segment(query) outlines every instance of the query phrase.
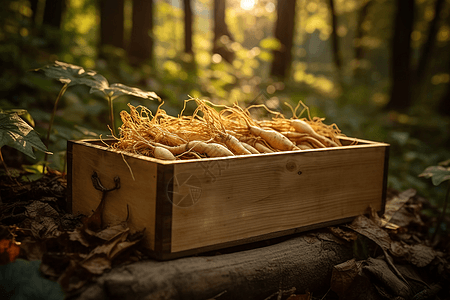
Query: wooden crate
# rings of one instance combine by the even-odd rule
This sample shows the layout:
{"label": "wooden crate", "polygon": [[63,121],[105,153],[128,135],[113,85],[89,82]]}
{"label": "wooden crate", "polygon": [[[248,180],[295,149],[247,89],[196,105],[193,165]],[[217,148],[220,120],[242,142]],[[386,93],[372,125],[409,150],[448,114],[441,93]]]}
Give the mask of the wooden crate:
{"label": "wooden crate", "polygon": [[90,178],[96,171],[104,186],[109,188],[114,186],[114,177],[120,176],[121,188],[108,193],[103,217],[107,224],[116,224],[126,219],[128,206],[129,215],[128,224],[132,230],[146,229],[144,242],[157,259],[169,259],[294,233],[301,231],[348,222],[356,216],[367,212],[369,205],[383,213],[386,193],[389,144],[359,140],[357,145],[349,145],[356,139],[342,138],[343,147],[298,151],[290,151],[267,154],[175,161],[169,162],[133,154],[111,150],[98,140],[68,141],[68,167],[69,205],[74,213],[91,214],[100,202],[101,192],[95,189]]}

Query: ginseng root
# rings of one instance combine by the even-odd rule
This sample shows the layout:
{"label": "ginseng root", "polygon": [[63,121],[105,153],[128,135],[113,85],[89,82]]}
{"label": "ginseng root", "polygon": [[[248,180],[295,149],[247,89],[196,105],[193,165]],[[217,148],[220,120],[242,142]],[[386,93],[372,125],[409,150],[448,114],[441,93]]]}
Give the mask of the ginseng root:
{"label": "ginseng root", "polygon": [[338,147],[339,145],[333,141],[322,136],[316,133],[312,127],[307,123],[305,121],[298,119],[294,119],[296,120],[290,120],[290,123],[292,127],[294,127],[295,130],[300,133],[306,133],[323,143],[323,144],[335,147]]}
{"label": "ginseng root", "polygon": [[250,134],[251,133],[256,136],[260,136],[262,138],[272,147],[276,149],[286,151],[295,150],[299,150],[299,148],[283,135],[281,133],[274,130],[264,129],[254,126],[249,125],[250,130]]}
{"label": "ginseng root", "polygon": [[174,155],[179,155],[190,151],[194,151],[199,153],[203,153],[210,157],[215,157],[234,156],[234,154],[224,146],[220,144],[214,143],[208,143],[201,141],[192,141],[185,144],[173,147],[161,144],[157,144],[157,146],[162,147],[170,151]]}

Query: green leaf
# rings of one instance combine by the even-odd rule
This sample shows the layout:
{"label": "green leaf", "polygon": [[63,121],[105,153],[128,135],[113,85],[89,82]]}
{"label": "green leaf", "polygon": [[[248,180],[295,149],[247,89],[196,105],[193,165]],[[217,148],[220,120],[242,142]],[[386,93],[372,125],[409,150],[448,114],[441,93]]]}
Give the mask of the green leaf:
{"label": "green leaf", "polygon": [[15,113],[10,114],[2,112],[0,112],[0,148],[5,145],[7,145],[16,149],[33,158],[36,158],[33,152],[33,147],[43,152],[51,154],[47,149],[40,139],[38,135],[34,129],[23,120]]}
{"label": "green leaf", "polygon": [[131,95],[139,98],[156,100],[160,101],[161,99],[156,93],[152,92],[147,92],[135,87],[130,87],[120,83],[116,83],[109,86],[95,87],[91,87],[90,93],[98,92],[99,91],[104,93],[104,94],[112,99],[116,98],[122,95]]}
{"label": "green leaf", "polygon": [[65,296],[62,288],[57,282],[44,278],[41,274],[40,269],[41,261],[28,261],[21,259],[17,259],[16,261],[0,266],[0,292],[3,288],[3,291],[12,294],[12,299],[34,299],[38,300],[42,299],[51,300],[55,300],[64,299]]}
{"label": "green leaf", "polygon": [[69,86],[80,84],[86,85],[90,87],[96,87],[100,89],[110,86],[105,77],[99,74],[92,70],[86,70],[82,67],[62,62],[55,61],[55,63],[36,70],[34,71],[43,71],[46,76],[57,80]]}
{"label": "green leaf", "polygon": [[446,168],[442,166],[431,166],[427,168],[420,174],[419,173],[419,177],[431,178],[432,180],[433,185],[437,186],[443,182],[447,180],[450,180],[450,167]]}
{"label": "green leaf", "polygon": [[1,110],[0,108],[0,113],[2,113],[2,112],[10,114],[11,113],[16,113],[24,119],[32,126],[33,126],[34,128],[35,124],[34,120],[28,111],[24,109],[17,109]]}

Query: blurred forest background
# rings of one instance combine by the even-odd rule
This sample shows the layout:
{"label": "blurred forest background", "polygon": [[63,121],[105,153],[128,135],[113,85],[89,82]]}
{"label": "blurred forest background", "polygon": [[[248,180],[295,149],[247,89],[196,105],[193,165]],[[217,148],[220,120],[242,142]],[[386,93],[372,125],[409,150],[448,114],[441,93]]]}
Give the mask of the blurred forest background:
{"label": "blurred forest background", "polygon": [[[121,83],[157,93],[165,102],[164,107],[169,114],[177,115],[188,96],[209,99],[215,103],[230,104],[237,100],[242,107],[261,102],[289,117],[293,114],[285,103],[295,106],[300,100],[310,107],[312,116],[326,117],[325,123],[336,123],[345,135],[391,143],[389,186],[399,190],[414,188],[436,201],[443,198],[445,187],[431,188],[430,181],[416,177],[428,166],[450,158],[450,0],[107,0],[3,0],[0,12],[0,109],[25,108],[35,121],[35,128],[44,138],[54,103],[62,84],[32,70],[50,64],[57,60],[95,70],[106,77],[110,83]],[[54,154],[50,157],[52,169],[64,170],[66,140],[86,137],[97,138],[99,134],[108,135],[108,103],[102,98],[89,92],[87,87],[75,86],[68,89],[59,105],[49,147]],[[156,110],[158,102],[122,96],[114,102],[118,128],[120,124],[119,112],[130,102],[134,105],[141,104]],[[37,161],[31,161],[14,150],[3,154],[9,164],[25,164],[29,170],[44,156],[39,152]]]}

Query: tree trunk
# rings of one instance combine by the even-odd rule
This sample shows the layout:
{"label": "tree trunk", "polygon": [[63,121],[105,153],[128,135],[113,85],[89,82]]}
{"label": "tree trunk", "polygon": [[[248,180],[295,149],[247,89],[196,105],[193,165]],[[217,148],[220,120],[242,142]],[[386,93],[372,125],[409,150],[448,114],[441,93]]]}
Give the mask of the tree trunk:
{"label": "tree trunk", "polygon": [[342,61],[341,54],[339,48],[339,41],[337,31],[337,18],[334,5],[334,0],[328,0],[329,9],[330,9],[331,18],[332,30],[331,37],[333,56],[334,63],[338,72],[339,75],[341,75],[342,67]]}
{"label": "tree trunk", "polygon": [[[45,4],[44,12],[43,17],[43,23],[44,25],[48,25],[59,30],[61,26],[62,16],[62,15],[65,9],[65,0],[47,0]],[[36,6],[37,8],[37,4],[36,2]]]}
{"label": "tree trunk", "polygon": [[226,0],[214,0],[214,39],[213,52],[221,55],[223,59],[229,63],[233,61],[235,56],[233,52],[226,47],[229,41],[234,41],[234,39],[230,32],[229,33],[228,27],[225,21],[225,16]]}
{"label": "tree trunk", "polygon": [[394,33],[392,38],[391,69],[391,75],[392,81],[390,102],[387,104],[386,109],[390,109],[404,111],[408,109],[412,103],[412,90],[411,61],[411,35],[413,27],[414,15],[414,1],[408,0],[396,0],[397,6],[397,11],[395,17]]}
{"label": "tree trunk", "polygon": [[120,48],[124,48],[124,0],[100,0],[100,55],[103,56],[104,51],[103,47],[108,45]]}
{"label": "tree trunk", "polygon": [[61,50],[61,34],[60,30],[61,26],[62,18],[65,8],[65,0],[46,0],[45,4],[42,23],[45,26],[46,34],[44,34],[47,43],[47,47],[48,51],[56,53]]}
{"label": "tree trunk", "polygon": [[[450,81],[448,84],[447,82],[447,87],[445,93],[441,98],[437,108],[439,113],[446,116],[450,116]],[[450,71],[450,59],[448,62],[448,71]]]}
{"label": "tree trunk", "polygon": [[434,16],[429,25],[427,40],[423,46],[419,60],[416,72],[416,85],[422,85],[422,81],[424,80],[427,69],[428,63],[432,54],[434,47],[436,43],[436,38],[438,31],[439,15],[445,2],[444,0],[436,0],[435,5]]}
{"label": "tree trunk", "polygon": [[272,62],[271,75],[276,77],[285,78],[288,76],[292,59],[291,51],[293,43],[294,28],[295,22],[296,0],[278,0],[277,5],[277,18],[275,32],[275,38],[279,40],[281,45],[279,49],[273,52],[274,57]]}
{"label": "tree trunk", "polygon": [[30,8],[32,12],[32,15],[31,18],[34,25],[36,22],[36,15],[38,8],[38,4],[39,0],[29,0],[30,4]]}
{"label": "tree trunk", "polygon": [[302,294],[307,291],[315,293],[328,290],[333,266],[345,262],[353,257],[351,244],[342,242],[329,233],[316,233],[302,235],[273,245],[240,252],[219,255],[190,257],[161,262],[148,260],[117,268],[103,275],[93,284],[76,297],[77,300],[94,299],[98,300],[115,299],[209,299],[216,298],[221,300],[234,299],[265,299],[276,293],[269,299],[277,299],[276,294],[279,290],[289,290],[295,287],[297,294]]}
{"label": "tree trunk", "polygon": [[370,0],[364,4],[359,12],[358,17],[356,31],[354,41],[354,59],[356,62],[356,64],[354,68],[354,73],[353,73],[355,78],[359,77],[359,72],[360,68],[359,64],[363,57],[363,48],[361,44],[364,35],[364,31],[362,27],[362,25],[364,22],[368,13],[369,8],[373,2],[374,1]]}
{"label": "tree trunk", "polygon": [[153,28],[153,0],[133,0],[132,19],[132,28],[128,54],[130,58],[130,63],[137,65],[153,58],[153,39],[151,35]]}
{"label": "tree trunk", "polygon": [[192,26],[193,20],[192,22],[193,17],[191,5],[191,0],[183,0],[184,6],[184,30],[185,28],[184,35],[184,52],[189,54],[193,54],[192,43]]}

